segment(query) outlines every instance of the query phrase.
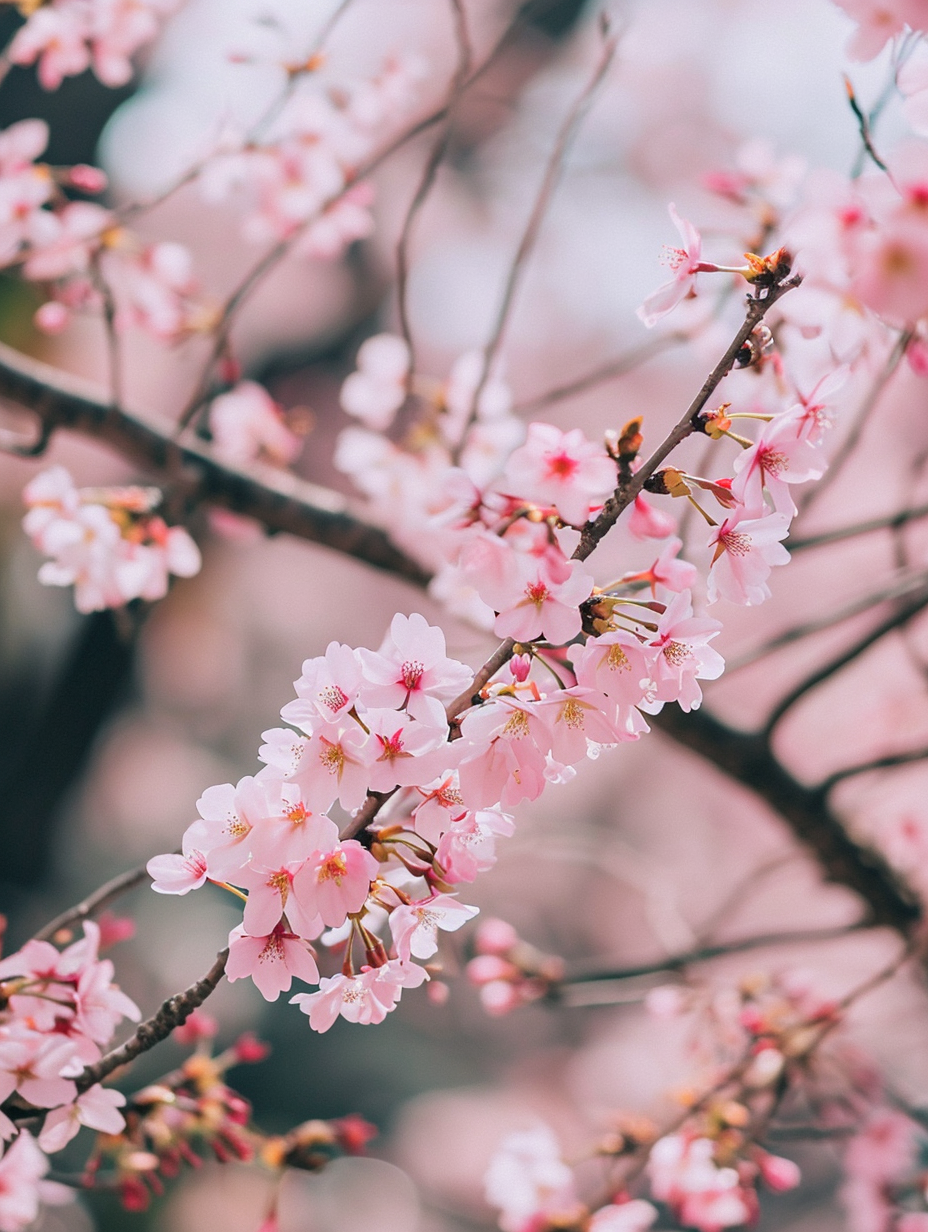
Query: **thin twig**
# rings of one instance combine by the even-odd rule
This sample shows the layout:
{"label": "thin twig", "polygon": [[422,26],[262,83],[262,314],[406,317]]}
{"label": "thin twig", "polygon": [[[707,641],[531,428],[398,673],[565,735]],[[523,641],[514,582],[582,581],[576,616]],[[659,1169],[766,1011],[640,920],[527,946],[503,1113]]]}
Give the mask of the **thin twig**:
{"label": "thin twig", "polygon": [[924,504],[889,515],[878,517],[839,528],[794,539],[790,536],[789,547],[791,553],[833,544],[886,529],[896,530],[913,521],[928,517],[928,504]]}
{"label": "thin twig", "polygon": [[928,748],[922,748],[878,757],[866,762],[844,768],[829,775],[819,786],[819,790],[828,793],[838,784],[850,778],[876,771],[928,760]]}
{"label": "thin twig", "polygon": [[480,400],[491,374],[494,362],[501,346],[516,294],[531,253],[534,248],[554,192],[560,178],[566,156],[593,100],[614,59],[618,44],[618,37],[610,34],[607,20],[603,17],[601,27],[604,39],[602,52],[590,78],[568,112],[555,138],[535,201],[510,265],[494,324],[483,351],[481,373],[471,398],[470,411],[461,436],[463,442],[469,428],[477,416]]}
{"label": "thin twig", "polygon": [[67,929],[86,920],[118,898],[140,885],[149,876],[144,865],[114,877],[83,900],[54,918],[34,935],[35,940],[52,940],[59,931]]}
{"label": "thin twig", "polygon": [[923,585],[903,604],[896,611],[842,652],[825,663],[791,689],[773,709],[768,718],[763,734],[768,739],[783,718],[806,694],[844,668],[889,633],[904,626],[924,611],[928,603],[928,586]]}
{"label": "thin twig", "polygon": [[666,351],[689,340],[691,336],[683,331],[676,331],[651,340],[631,349],[624,354],[602,364],[588,373],[569,382],[515,404],[513,408],[514,412],[524,414],[534,413],[551,405],[584,392],[593,387],[624,375]]}
{"label": "thin twig", "polygon": [[473,53],[468,30],[466,14],[461,0],[449,0],[453,16],[458,54],[457,66],[450,85],[446,124],[433,146],[427,159],[417,188],[405,216],[397,247],[397,300],[401,332],[409,350],[410,361],[408,379],[410,384],[416,371],[415,345],[408,314],[409,246],[414,223],[434,184],[437,173],[447,151],[451,133],[451,121],[454,110],[466,88],[472,65]]}
{"label": "thin twig", "polygon": [[726,676],[758,662],[770,654],[805,638],[827,630],[864,613],[883,603],[902,597],[928,584],[928,573],[921,571],[899,580],[895,585],[864,597],[831,614],[791,627],[776,635],[755,649],[726,663]]}
{"label": "thin twig", "polygon": [[581,967],[569,972],[561,983],[556,986],[557,990],[579,984],[604,981],[623,981],[668,972],[675,972],[696,964],[757,949],[802,943],[813,943],[839,939],[872,927],[873,923],[863,920],[853,924],[820,929],[790,930],[765,934],[730,942],[704,945],[679,954],[647,963],[621,968],[611,968],[592,965],[587,969]]}
{"label": "thin twig", "polygon": [[224,973],[228,955],[228,948],[219,953],[215,962],[207,974],[184,991],[169,998],[163,1003],[155,1015],[141,1024],[130,1039],[91,1065],[86,1067],[76,1081],[79,1093],[98,1083],[110,1074],[149,1050],[168,1037],[173,1030],[184,1023],[193,1011],[209,997],[218,985]]}

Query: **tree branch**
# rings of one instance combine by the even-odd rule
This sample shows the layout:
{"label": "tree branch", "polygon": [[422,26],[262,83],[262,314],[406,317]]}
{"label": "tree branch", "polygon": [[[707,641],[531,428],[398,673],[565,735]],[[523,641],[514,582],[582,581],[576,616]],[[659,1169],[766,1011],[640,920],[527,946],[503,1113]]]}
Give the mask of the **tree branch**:
{"label": "tree branch", "polygon": [[61,930],[82,922],[116,899],[140,885],[149,876],[144,865],[114,877],[79,903],[58,915],[35,934],[33,939],[50,941]]}
{"label": "tree branch", "polygon": [[867,920],[853,924],[820,929],[791,930],[764,934],[731,942],[704,945],[683,953],[649,963],[621,968],[580,967],[568,973],[555,989],[554,996],[565,986],[604,981],[619,981],[668,972],[678,971],[695,964],[756,949],[785,945],[833,940],[873,926]]}
{"label": "tree branch", "polygon": [[126,1043],[108,1053],[93,1065],[87,1066],[76,1081],[78,1092],[82,1093],[115,1071],[149,1050],[168,1037],[173,1030],[184,1023],[193,1011],[209,997],[218,985],[224,973],[229,949],[224,949],[218,955],[210,971],[201,979],[182,992],[167,999],[154,1016],[139,1025],[134,1034]]}
{"label": "tree branch", "polygon": [[284,532],[329,547],[423,587],[429,581],[427,570],[391,543],[385,532],[352,516],[343,497],[284,472],[257,463],[247,471],[219,462],[204,445],[194,441],[176,442],[164,429],[96,397],[87,387],[45,364],[28,358],[0,343],[0,397],[32,411],[40,420],[43,436],[62,428],[101,442],[166,485],[180,481],[187,501],[216,505],[261,522],[267,531]]}
{"label": "tree branch", "polygon": [[821,787],[806,787],[795,780],[774,755],[764,734],[735,731],[702,709],[686,713],[671,705],[649,720],[683,747],[692,750],[766,802],[788,825],[797,839],[814,855],[826,880],[853,890],[863,898],[868,907],[868,922],[888,926],[907,937],[922,915],[917,898],[877,851],[852,839],[830,807]]}
{"label": "tree branch", "polygon": [[905,751],[895,754],[890,754],[862,763],[844,768],[833,773],[819,785],[819,790],[828,794],[838,784],[850,778],[882,769],[886,769],[928,760],[928,747],[915,750]]}
{"label": "tree branch", "polygon": [[827,662],[793,688],[774,708],[767,721],[763,735],[768,739],[784,716],[806,694],[857,658],[891,631],[902,627],[922,612],[928,604],[928,586],[923,585],[903,604],[892,614],[847,649]]}

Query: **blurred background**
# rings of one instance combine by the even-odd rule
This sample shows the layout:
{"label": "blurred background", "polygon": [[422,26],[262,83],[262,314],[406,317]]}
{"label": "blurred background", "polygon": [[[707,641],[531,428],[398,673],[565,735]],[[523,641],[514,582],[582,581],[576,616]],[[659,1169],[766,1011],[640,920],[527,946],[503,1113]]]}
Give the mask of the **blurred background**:
{"label": "blurred background", "polygon": [[[322,653],[330,640],[377,647],[395,611],[420,611],[447,630],[450,654],[478,665],[491,642],[407,586],[304,542],[249,533],[219,537],[204,516],[194,528],[206,559],[200,576],[179,583],[135,631],[106,612],[79,618],[69,593],[39,586],[37,555],[20,530],[22,487],[41,468],[60,461],[85,485],[144,479],[100,447],[61,435],[40,463],[0,457],[0,905],[9,918],[8,948],[111,875],[176,846],[205,787],[255,772],[260,732],[275,725],[304,659]],[[226,1039],[251,1026],[274,1045],[270,1059],[232,1075],[268,1130],[356,1110],[381,1128],[372,1159],[341,1161],[321,1176],[289,1175],[281,1207],[282,1232],[461,1232],[496,1226],[480,1195],[485,1163],[502,1134],[542,1116],[557,1127],[570,1155],[622,1112],[668,1113],[670,1093],[693,1073],[687,1025],[648,1017],[638,987],[590,989],[590,1005],[530,1005],[505,1018],[488,1018],[461,971],[467,930],[446,946],[452,997],[441,1007],[413,994],[376,1030],[343,1022],[319,1037],[286,999],[267,1005],[249,984],[222,985],[210,1004]],[[815,166],[849,170],[859,142],[841,81],[849,23],[828,0],[632,0],[609,5],[622,36],[618,59],[573,148],[516,305],[504,347],[507,379],[524,405],[645,340],[633,310],[659,279],[656,253],[669,236],[668,200],[703,223],[708,247],[726,223],[699,184],[753,138]],[[747,791],[658,733],[590,763],[576,780],[519,811],[517,836],[501,845],[498,865],[461,896],[567,961],[631,964],[758,930],[847,923],[860,911],[851,893],[827,885],[776,816]],[[423,370],[443,376],[456,356],[484,342],[556,129],[596,58],[598,5],[572,0],[528,0],[493,65],[459,108],[447,157],[415,232],[409,305]],[[0,86],[0,126],[39,115],[51,124],[50,163],[99,162],[110,174],[112,202],[155,196],[229,120],[257,115],[280,80],[272,61],[282,46],[305,47],[334,6],[326,0],[186,0],[128,88],[108,90],[87,73],[46,94],[30,69],[13,69]],[[431,140],[408,143],[375,174],[377,232],[336,263],[289,260],[268,279],[239,318],[234,342],[247,372],[285,406],[307,408],[311,430],[296,468],[305,478],[349,492],[330,459],[345,418],[337,394],[364,337],[395,326],[395,242]],[[799,777],[813,782],[844,763],[928,736],[924,632],[914,625],[908,645],[885,645],[803,704],[778,733],[778,749]],[[121,984],[146,1012],[204,971],[238,917],[217,892],[165,900],[142,888],[118,906],[136,919],[137,936],[113,952]],[[927,487],[912,460],[928,447],[925,381],[901,372],[851,465],[810,516],[805,531],[896,509]],[[45,1214],[43,1229],[255,1232],[265,1209],[270,1182],[256,1169],[211,1167],[187,1175],[145,1213],[130,1216],[105,1197]],[[802,557],[774,580],[774,598],[762,611],[726,610],[719,650],[735,660],[786,626],[839,608],[892,564],[892,545],[870,541]],[[438,0],[354,0],[329,42],[332,74],[364,75],[397,49],[422,58],[423,111],[442,95],[455,63],[448,9]],[[593,438],[641,412],[652,444],[678,416],[725,342],[723,328],[695,349],[672,351],[541,412],[562,428],[580,426]],[[254,257],[233,210],[206,205],[191,187],[144,216],[142,235],[189,244],[202,287],[219,302]],[[915,1100],[928,1096],[925,998],[917,986],[897,983],[859,1008],[851,1031]],[[823,995],[838,995],[893,953],[894,939],[877,931],[817,946],[730,958],[703,973],[719,985],[751,970],[806,969]],[[91,320],[50,341],[30,324],[39,300],[12,276],[0,278],[0,339],[85,378],[104,380],[104,331]],[[197,340],[169,348],[133,334],[125,340],[127,405],[163,423],[175,420],[205,354]],[[781,691],[838,643],[831,629],[795,650],[764,658],[711,688],[707,704],[735,725],[752,726]],[[906,819],[924,823],[926,774],[919,765],[895,776],[854,780],[841,804],[850,823],[892,852],[893,835]],[[833,1197],[838,1158],[828,1145],[797,1152],[807,1184],[765,1207],[761,1228],[825,1232],[844,1226]],[[475,0],[467,6],[476,49],[487,49],[520,8],[513,0]],[[602,554],[627,569],[649,564],[648,549],[620,532]],[[133,1088],[168,1068],[183,1054],[171,1043],[136,1065]],[[876,95],[887,71],[883,60],[852,70],[861,96]],[[905,542],[910,561],[924,560],[924,537],[915,526]],[[887,144],[901,123],[891,108],[880,123]],[[20,19],[4,13],[3,40]]]}

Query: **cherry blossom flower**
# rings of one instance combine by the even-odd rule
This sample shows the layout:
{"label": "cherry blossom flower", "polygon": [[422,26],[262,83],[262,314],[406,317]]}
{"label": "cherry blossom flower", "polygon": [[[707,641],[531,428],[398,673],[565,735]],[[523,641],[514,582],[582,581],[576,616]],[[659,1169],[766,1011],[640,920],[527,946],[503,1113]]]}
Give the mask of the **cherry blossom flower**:
{"label": "cherry blossom flower", "polygon": [[461,726],[461,760],[458,766],[462,797],[470,808],[485,808],[501,802],[503,807],[509,807],[524,799],[536,799],[545,788],[545,758],[550,746],[549,728],[535,706],[510,697],[498,697],[466,713]]}
{"label": "cherry blossom flower", "polygon": [[474,812],[469,811],[452,822],[439,841],[436,858],[444,873],[446,880],[452,883],[473,882],[478,874],[489,870],[496,862],[495,843],[497,837],[510,837],[514,832],[514,823],[512,817],[495,809],[482,809]]}
{"label": "cherry blossom flower", "polygon": [[[724,659],[707,644],[721,631],[721,623],[709,618],[693,616],[691,594],[683,592],[673,599],[660,619],[655,637],[649,644],[658,652],[653,662],[654,701],[659,709],[662,702],[675,701],[686,711],[699,707],[703,694],[696,681],[700,679],[716,679],[724,669]],[[643,704],[645,710],[652,712],[653,703]]]}
{"label": "cherry blossom flower", "polygon": [[639,318],[648,328],[653,327],[659,319],[668,314],[694,290],[697,271],[714,268],[701,262],[701,237],[694,225],[679,215],[674,204],[668,206],[671,218],[683,241],[683,247],[664,247],[662,260],[673,272],[673,278],[650,294],[636,312]]}
{"label": "cherry blossom flower", "polygon": [[219,459],[237,466],[244,466],[262,456],[279,465],[286,465],[294,461],[302,448],[302,440],[287,427],[280,408],[263,387],[253,381],[241,381],[228,393],[221,395],[212,402],[209,414],[209,424],[213,439],[213,449]]}
{"label": "cherry blossom flower", "polygon": [[438,950],[437,931],[456,931],[477,914],[479,909],[458,902],[456,898],[446,894],[438,894],[429,898],[401,904],[390,913],[390,927],[396,947],[398,957],[404,962],[410,962],[412,956],[421,959],[431,958]]}
{"label": "cherry blossom flower", "polygon": [[775,418],[766,425],[753,446],[743,452],[734,462],[735,477],[731,493],[755,516],[765,511],[764,492],[769,493],[775,510],[791,519],[797,511],[788,486],[821,477],[826,464],[816,443],[809,440],[802,431],[809,413],[807,407],[800,404]]}
{"label": "cherry blossom flower", "polygon": [[403,987],[416,987],[429,978],[426,971],[415,964],[403,964],[394,959],[380,968],[363,968],[360,974],[350,976],[341,974],[321,979],[319,992],[309,994],[299,994],[290,1000],[309,1016],[310,1027],[321,1033],[328,1031],[340,1014],[348,1021],[368,1025],[381,1022],[397,1003]]}
{"label": "cherry blossom flower", "polygon": [[197,828],[196,824],[186,831],[183,838],[182,855],[168,854],[154,857],[147,862],[146,869],[152,880],[152,889],[157,893],[183,895],[202,886],[207,880],[207,860],[203,851],[194,845],[197,834],[205,834],[205,828]]}
{"label": "cherry blossom flower", "polygon": [[375,744],[354,720],[344,724],[325,724],[318,727],[308,741],[303,742],[300,761],[291,773],[294,781],[299,787],[308,806],[318,812],[325,812],[336,799],[347,810],[352,812],[360,807],[366,798],[370,777],[370,765],[377,751]]}
{"label": "cherry blossom flower", "polygon": [[370,730],[373,756],[368,773],[368,787],[374,791],[389,791],[398,786],[415,786],[424,781],[428,782],[450,768],[458,752],[446,743],[447,727],[443,708],[441,712],[441,727],[417,720],[401,711],[379,709],[366,712],[364,721]]}
{"label": "cherry blossom flower", "polygon": [[[235,875],[236,879],[248,892],[243,915],[243,926],[248,937],[266,937],[272,934],[286,912],[288,922],[297,935],[308,940],[316,939],[323,930],[323,922],[315,911],[304,906],[303,897],[294,893],[294,880],[305,862],[294,861],[274,868],[251,862]],[[342,923],[343,915],[337,922]]]}
{"label": "cherry blossom flower", "polygon": [[394,616],[389,634],[377,654],[364,650],[359,652],[363,666],[364,681],[361,692],[365,704],[374,707],[404,708],[411,716],[433,726],[443,727],[446,721],[443,703],[455,699],[470,683],[474,675],[466,666],[446,656],[445,634],[439,628],[432,626],[417,612],[408,617],[398,614]]}
{"label": "cherry blossom flower", "polygon": [[653,1146],[647,1167],[653,1195],[657,1200],[669,1203],[680,1223],[696,1227],[703,1232],[718,1232],[722,1228],[739,1226],[752,1218],[755,1204],[741,1186],[738,1171],[731,1167],[719,1168],[713,1160],[715,1145],[710,1139],[689,1136],[681,1133],[662,1138]]}
{"label": "cherry blossom flower", "polygon": [[289,991],[294,977],[311,984],[319,983],[319,971],[307,943],[278,923],[269,935],[256,937],[246,934],[243,924],[238,926],[230,933],[226,975],[229,981],[250,977],[267,1001],[276,1001],[281,992]]}
{"label": "cherry blossom flower", "polygon": [[902,31],[907,21],[920,17],[923,23],[928,16],[924,9],[923,0],[835,0],[836,4],[858,23],[858,27],[848,44],[847,53],[854,60],[869,60],[878,55],[887,41]]}
{"label": "cherry blossom flower", "polygon": [[534,423],[529,426],[526,443],[509,457],[501,482],[506,490],[525,500],[544,506],[554,506],[566,522],[580,526],[588,520],[592,509],[599,507],[617,486],[616,464],[608,457],[603,447],[587,440],[580,428],[564,433],[550,424]]}
{"label": "cherry blossom flower", "polygon": [[478,584],[479,593],[498,613],[493,628],[499,637],[511,637],[519,641],[532,641],[543,637],[556,646],[569,642],[580,632],[582,623],[579,607],[592,593],[594,578],[579,561],[566,561],[566,577],[556,577],[546,560],[519,553],[512,556],[507,576],[502,579],[488,579]]}
{"label": "cherry blossom flower", "polygon": [[564,690],[558,690],[546,696],[538,705],[538,710],[548,725],[551,736],[551,753],[557,760],[571,765],[584,759],[588,753],[588,742],[599,744],[614,744],[633,737],[618,724],[618,711],[605,695],[596,690],[579,685]]}
{"label": "cherry blossom flower", "polygon": [[359,698],[364,679],[362,657],[358,651],[334,641],[329,643],[324,655],[306,660],[303,664],[301,677],[294,685],[298,698],[308,702],[311,708],[309,714],[294,703],[288,703],[281,712],[282,718],[301,727],[310,735],[321,720],[329,723],[347,714]]}
{"label": "cherry blossom flower", "polygon": [[546,1125],[539,1123],[533,1128],[508,1135],[500,1144],[492,1158],[484,1182],[487,1201],[500,1210],[499,1224],[503,1232],[531,1232],[544,1226],[560,1224],[566,1226],[578,1220],[584,1211],[576,1192],[572,1170],[564,1162],[555,1136]]}
{"label": "cherry blossom flower", "polygon": [[356,360],[357,369],[343,382],[340,399],[342,408],[374,430],[382,431],[389,427],[397,411],[405,400],[410,361],[409,347],[402,338],[388,334],[380,334],[367,339],[359,349]]}
{"label": "cherry blossom flower", "polygon": [[586,688],[598,690],[624,707],[636,706],[644,697],[650,682],[654,651],[642,644],[641,640],[628,630],[618,629],[586,640],[585,645],[572,647],[572,659],[578,683]]}
{"label": "cherry blossom flower", "polygon": [[657,1209],[649,1202],[639,1199],[633,1199],[623,1203],[611,1205],[601,1208],[592,1215],[588,1225],[588,1232],[642,1232],[651,1227],[658,1215]]}
{"label": "cherry blossom flower", "polygon": [[677,526],[676,519],[651,504],[644,495],[640,494],[634,500],[628,520],[628,529],[635,539],[653,538],[664,538],[675,533]]}
{"label": "cherry blossom flower", "polygon": [[742,511],[724,520],[713,532],[708,545],[715,550],[708,577],[708,600],[710,604],[721,598],[747,605],[759,604],[769,597],[771,593],[766,583],[772,567],[789,563],[789,553],[780,542],[789,532],[789,517],[784,513],[774,513],[758,518],[745,517]]}
{"label": "cherry blossom flower", "polygon": [[327,927],[340,927],[348,914],[359,911],[366,901],[372,880],[377,876],[379,866],[375,858],[357,840],[348,840],[334,846],[331,850],[318,852],[299,869],[293,883],[294,893],[305,913],[311,916],[319,916]]}
{"label": "cherry blossom flower", "polygon": [[107,1134],[119,1134],[125,1127],[125,1119],[118,1109],[126,1104],[126,1098],[121,1092],[96,1084],[80,1095],[75,1102],[52,1110],[47,1115],[37,1143],[44,1152],[53,1153],[62,1149],[78,1132],[82,1125]]}
{"label": "cherry blossom flower", "polygon": [[20,1232],[35,1221],[39,1213],[39,1202],[41,1198],[61,1201],[66,1193],[63,1186],[42,1181],[49,1168],[48,1160],[27,1130],[22,1130],[0,1160],[0,1232]]}

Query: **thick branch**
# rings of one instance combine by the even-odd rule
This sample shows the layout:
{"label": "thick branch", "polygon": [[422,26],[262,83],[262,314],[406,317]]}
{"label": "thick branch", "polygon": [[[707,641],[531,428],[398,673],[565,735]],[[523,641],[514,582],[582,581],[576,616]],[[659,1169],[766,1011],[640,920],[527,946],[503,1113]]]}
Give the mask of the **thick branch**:
{"label": "thick branch", "polygon": [[166,430],[94,396],[86,387],[49,366],[27,358],[0,343],[0,397],[33,411],[40,421],[43,436],[61,427],[99,441],[165,484],[182,483],[184,494],[189,501],[216,505],[261,522],[267,531],[288,533],[334,549],[424,587],[428,580],[427,571],[391,543],[383,531],[349,514],[342,496],[257,463],[248,472],[219,462],[206,447],[197,442],[176,443]]}
{"label": "thick branch", "polygon": [[822,787],[809,788],[797,782],[777,760],[763,734],[739,732],[725,725],[704,710],[685,713],[675,706],[668,706],[650,721],[681,745],[697,753],[758,796],[784,819],[797,839],[815,856],[826,879],[857,892],[868,906],[870,923],[889,926],[906,936],[922,915],[917,900],[878,852],[850,838],[837,816],[832,812]]}
{"label": "thick branch", "polygon": [[209,997],[218,985],[224,973],[228,955],[228,948],[218,954],[210,971],[201,979],[182,992],[166,1000],[154,1016],[141,1024],[128,1041],[85,1069],[77,1080],[78,1091],[83,1092],[115,1071],[149,1050],[168,1037],[173,1030],[184,1023],[193,1011]]}

